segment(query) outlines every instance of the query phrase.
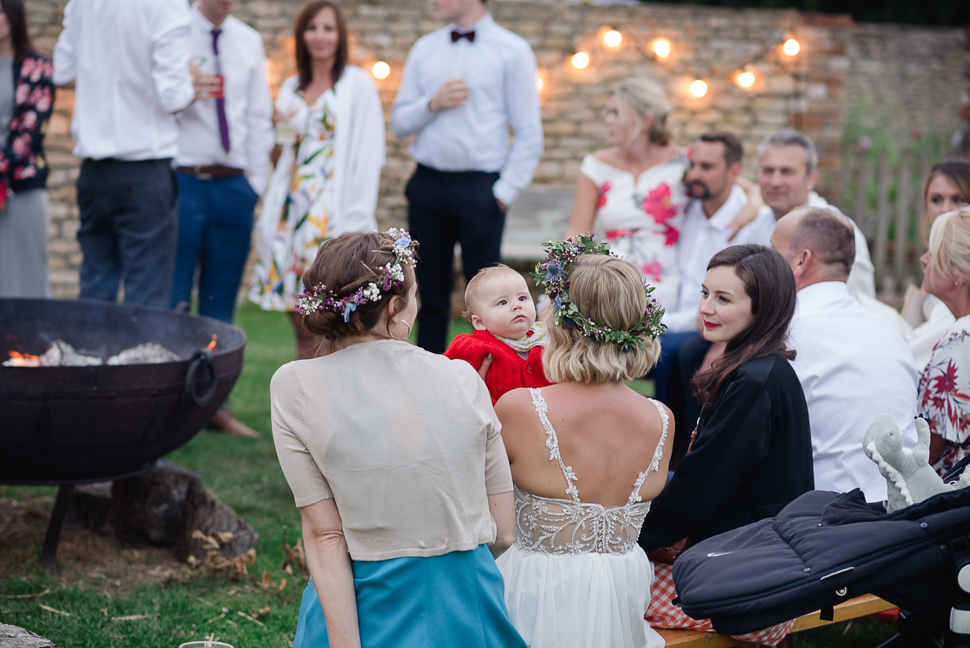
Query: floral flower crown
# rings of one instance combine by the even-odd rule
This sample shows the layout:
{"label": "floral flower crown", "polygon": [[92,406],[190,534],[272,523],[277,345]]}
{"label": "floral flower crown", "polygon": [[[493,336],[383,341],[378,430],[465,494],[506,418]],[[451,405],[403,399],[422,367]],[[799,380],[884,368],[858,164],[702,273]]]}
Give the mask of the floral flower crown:
{"label": "floral flower crown", "polygon": [[664,311],[650,295],[654,288],[645,284],[644,289],[647,299],[647,306],[642,320],[629,330],[614,330],[607,326],[595,323],[580,311],[578,307],[569,300],[569,281],[566,277],[571,263],[580,255],[599,255],[614,256],[607,243],[594,244],[592,235],[582,234],[562,241],[550,241],[544,244],[547,254],[545,261],[539,263],[532,274],[537,286],[543,286],[555,309],[555,325],[564,328],[578,328],[581,334],[599,343],[617,344],[625,353],[643,347],[642,336],[646,335],[655,339],[667,329],[661,322]]}
{"label": "floral flower crown", "polygon": [[392,228],[384,232],[394,239],[393,250],[396,261],[386,264],[376,272],[379,278],[345,297],[338,299],[335,292],[320,284],[305,289],[296,302],[296,310],[306,316],[313,312],[324,311],[342,313],[344,322],[348,322],[351,314],[361,304],[380,301],[382,294],[403,283],[405,279],[402,263],[413,267],[415,263],[413,254],[418,245],[404,229]]}

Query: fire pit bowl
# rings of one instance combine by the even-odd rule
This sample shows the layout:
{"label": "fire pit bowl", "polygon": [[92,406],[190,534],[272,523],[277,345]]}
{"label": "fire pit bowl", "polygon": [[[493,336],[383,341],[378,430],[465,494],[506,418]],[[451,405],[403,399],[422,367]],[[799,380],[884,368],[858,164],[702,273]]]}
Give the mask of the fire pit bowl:
{"label": "fire pit bowl", "polygon": [[[49,367],[0,367],[0,483],[64,484],[97,481],[135,473],[185,443],[206,424],[230,392],[242,368],[245,333],[233,326],[213,319],[196,317],[162,309],[83,300],[71,301],[20,299],[0,299],[0,362],[12,352],[41,355],[55,339],[62,339],[85,355],[110,356],[140,344],[154,342],[177,354],[181,360],[156,364]],[[205,350],[215,335],[216,347],[210,352]]]}

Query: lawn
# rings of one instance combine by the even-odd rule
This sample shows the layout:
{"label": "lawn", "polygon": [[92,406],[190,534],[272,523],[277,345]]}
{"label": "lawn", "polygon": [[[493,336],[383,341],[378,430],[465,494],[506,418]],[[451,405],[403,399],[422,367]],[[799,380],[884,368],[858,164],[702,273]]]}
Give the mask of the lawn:
{"label": "lawn", "polygon": [[[211,576],[175,562],[167,551],[131,542],[122,547],[113,536],[66,524],[59,553],[63,577],[57,580],[40,568],[40,549],[46,520],[53,502],[54,488],[0,487],[0,622],[31,629],[63,648],[173,648],[188,640],[215,638],[239,647],[289,648],[293,638],[305,577],[298,565],[286,559],[300,536],[300,517],[277,462],[271,437],[268,386],[275,369],[292,358],[294,341],[287,318],[246,305],[238,313],[238,323],[248,334],[245,367],[231,398],[231,408],[246,423],[263,433],[260,439],[235,438],[204,431],[168,458],[173,462],[203,472],[202,481],[260,534],[256,560],[245,575],[234,580],[222,573]],[[893,634],[893,626],[868,620],[795,634],[795,646],[802,648],[874,647]],[[650,384],[639,381],[633,386],[643,393],[650,393]],[[452,333],[468,331],[468,324],[456,321]]]}

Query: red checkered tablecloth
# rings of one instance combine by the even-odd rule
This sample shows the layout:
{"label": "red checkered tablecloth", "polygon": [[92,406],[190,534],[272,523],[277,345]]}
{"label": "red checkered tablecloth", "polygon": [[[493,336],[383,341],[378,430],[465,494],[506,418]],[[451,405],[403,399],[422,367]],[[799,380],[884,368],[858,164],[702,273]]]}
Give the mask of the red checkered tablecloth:
{"label": "red checkered tablecloth", "polygon": [[[648,608],[644,616],[648,623],[655,628],[678,629],[688,629],[698,631],[715,632],[709,619],[699,620],[692,619],[682,612],[681,608],[671,603],[676,594],[675,587],[672,577],[672,565],[659,563],[654,565],[655,579],[651,589],[651,596]],[[738,640],[753,642],[770,646],[775,646],[785,638],[795,621],[791,620],[754,633],[733,636]]]}

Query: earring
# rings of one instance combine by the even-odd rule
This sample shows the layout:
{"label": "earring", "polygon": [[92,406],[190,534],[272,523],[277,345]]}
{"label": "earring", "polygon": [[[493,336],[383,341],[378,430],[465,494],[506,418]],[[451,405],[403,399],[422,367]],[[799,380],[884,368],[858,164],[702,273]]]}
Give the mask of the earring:
{"label": "earring", "polygon": [[407,327],[407,332],[405,336],[401,338],[398,338],[392,334],[391,334],[394,339],[402,341],[407,341],[410,335],[412,328],[410,324],[409,325],[407,321],[395,319],[391,323],[392,326],[399,322],[404,323]]}

